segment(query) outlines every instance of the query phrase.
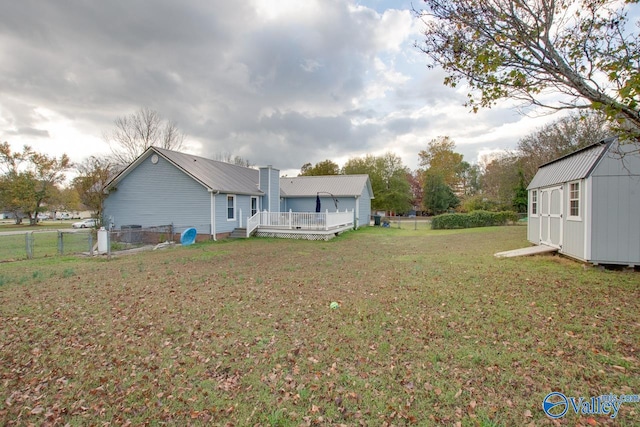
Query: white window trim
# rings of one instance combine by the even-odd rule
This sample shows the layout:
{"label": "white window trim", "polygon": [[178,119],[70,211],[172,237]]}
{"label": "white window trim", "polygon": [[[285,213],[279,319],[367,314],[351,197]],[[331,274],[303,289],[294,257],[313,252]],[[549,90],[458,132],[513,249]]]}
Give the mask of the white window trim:
{"label": "white window trim", "polygon": [[[582,186],[581,181],[573,181],[568,183],[567,194],[568,192],[567,203],[568,203],[567,208],[567,220],[574,221],[582,221],[582,218],[580,214],[582,211],[583,207]],[[572,200],[578,200],[578,215],[571,215],[571,200],[572,202],[571,188],[572,184],[578,184],[578,198]]]}
{"label": "white window trim", "polygon": [[[227,221],[236,221],[237,205],[236,207],[237,199],[236,195],[232,194],[227,194],[225,206],[225,216],[227,217]],[[228,214],[229,204],[228,206],[229,197],[233,197],[233,218],[228,218]]]}
{"label": "white window trim", "polygon": [[257,201],[256,202],[256,213],[260,212],[259,201],[259,200],[258,196],[251,196],[250,201],[250,205],[249,207],[251,216],[253,216],[252,207],[253,200]]}
{"label": "white window trim", "polygon": [[[540,191],[537,189],[530,191],[531,196],[530,201],[529,211],[531,216],[533,217],[537,217],[539,216],[540,208]],[[535,192],[536,198],[536,203],[535,201],[536,209],[536,213],[532,213],[533,205],[533,196]]]}

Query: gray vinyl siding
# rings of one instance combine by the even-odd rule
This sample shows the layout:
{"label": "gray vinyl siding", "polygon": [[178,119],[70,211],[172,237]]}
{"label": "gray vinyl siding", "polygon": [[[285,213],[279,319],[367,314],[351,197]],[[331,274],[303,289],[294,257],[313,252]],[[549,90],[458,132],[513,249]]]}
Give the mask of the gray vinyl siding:
{"label": "gray vinyl siding", "polygon": [[579,190],[580,194],[579,209],[580,220],[569,218],[570,208],[570,183],[563,184],[563,196],[564,200],[563,215],[563,244],[561,252],[565,254],[579,259],[584,260],[585,235],[585,228],[586,224],[585,217],[585,184],[583,179],[579,181]]}
{"label": "gray vinyl siding", "polygon": [[278,212],[280,209],[280,183],[279,170],[273,168],[265,167],[259,169],[259,189],[265,193],[259,207],[263,211],[265,210],[273,212]]}
{"label": "gray vinyl siding", "polygon": [[280,200],[280,176],[279,178],[280,171],[277,169],[271,169],[271,187],[269,191],[269,197],[271,200],[271,211],[275,212],[279,212]]}
{"label": "gray vinyl siding", "polygon": [[[316,206],[316,196],[312,197],[294,197],[285,199],[283,203],[283,210],[288,212],[290,210],[294,212],[315,212]],[[355,209],[355,197],[337,197],[338,203],[338,210],[343,212],[345,209],[350,210]],[[327,210],[330,212],[336,212],[336,209],[334,201],[331,197],[324,197],[320,196],[321,204],[321,211],[324,212]]]}
{"label": "gray vinyl siding", "polygon": [[113,224],[116,229],[124,225],[140,225],[144,227],[173,224],[178,233],[189,227],[195,227],[199,234],[210,234],[210,196],[207,189],[161,157],[157,164],[153,164],[149,156],[118,183],[114,191],[112,190],[104,204],[104,217],[106,221]]}
{"label": "gray vinyl siding", "polygon": [[540,207],[540,194],[539,189],[533,189],[538,191],[537,213],[534,217],[531,213],[532,199],[532,191],[534,190],[529,190],[529,201],[528,206],[529,210],[527,222],[527,233],[528,241],[535,244],[540,244],[540,217],[538,216]]}
{"label": "gray vinyl siding", "polygon": [[358,201],[360,205],[359,210],[358,227],[369,226],[370,222],[371,212],[371,200],[372,194],[369,193],[368,186],[364,186],[363,190],[360,197]]}
{"label": "gray vinyl siding", "polygon": [[[301,197],[299,198],[288,198],[284,199],[281,205],[281,211],[286,212],[290,211],[297,212],[315,212],[316,198],[314,197]],[[329,199],[321,198],[321,207],[323,211],[329,206],[328,203],[331,203],[331,206],[333,206],[333,202]]]}
{"label": "gray vinyl siding", "polygon": [[[613,153],[602,158],[592,175],[593,188],[592,195],[592,234],[591,261],[596,263],[631,264],[640,265],[640,198],[640,158],[637,154],[626,155],[622,161]],[[622,145],[620,151],[632,150],[634,146]]]}
{"label": "gray vinyl siding", "polygon": [[[247,218],[250,214],[250,200],[251,196],[247,195],[227,194],[217,194],[215,198],[216,224],[215,223],[216,234],[225,233],[229,233],[240,226],[240,215],[242,215],[242,226],[246,227]],[[235,197],[235,217],[232,221],[227,218],[227,197],[230,195]]]}
{"label": "gray vinyl siding", "polygon": [[640,214],[640,194],[637,183],[627,177],[619,176],[594,178],[592,245],[591,261],[598,263],[640,264]]}

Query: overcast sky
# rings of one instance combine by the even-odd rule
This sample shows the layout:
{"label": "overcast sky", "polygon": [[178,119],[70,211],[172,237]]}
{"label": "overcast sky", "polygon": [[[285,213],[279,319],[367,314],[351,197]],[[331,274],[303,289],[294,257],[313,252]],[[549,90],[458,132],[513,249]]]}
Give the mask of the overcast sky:
{"label": "overcast sky", "polygon": [[79,1],[4,0],[0,18],[0,141],[8,141],[16,151],[25,144],[51,155],[68,154],[73,161],[110,152],[102,133],[113,128],[114,119],[147,106],[176,123],[187,135],[185,150],[211,159],[224,152],[240,156],[257,165],[271,165],[292,176],[305,163],[331,159],[342,165],[350,157],[394,151],[411,170],[418,167],[418,153],[434,137],[450,135],[467,162],[475,162],[481,152],[515,147],[518,139],[557,117],[524,117],[506,104],[474,115],[462,106],[466,93],[443,86],[443,71],[426,69],[427,57],[414,47],[422,26],[411,12],[411,2],[402,0],[229,0]]}

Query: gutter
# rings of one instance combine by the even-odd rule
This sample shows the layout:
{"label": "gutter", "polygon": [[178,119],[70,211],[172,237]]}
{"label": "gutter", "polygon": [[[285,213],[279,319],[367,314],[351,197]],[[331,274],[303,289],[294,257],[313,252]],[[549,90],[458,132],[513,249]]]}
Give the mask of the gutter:
{"label": "gutter", "polygon": [[210,205],[211,211],[210,216],[211,230],[211,234],[213,241],[217,241],[216,237],[215,216],[215,196],[219,195],[220,191],[219,190],[214,192],[213,190],[209,189],[210,197]]}

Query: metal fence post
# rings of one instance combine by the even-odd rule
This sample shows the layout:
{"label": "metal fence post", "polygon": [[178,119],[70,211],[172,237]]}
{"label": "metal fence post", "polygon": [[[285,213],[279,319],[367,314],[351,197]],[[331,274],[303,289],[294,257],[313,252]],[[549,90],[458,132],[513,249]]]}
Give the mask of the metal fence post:
{"label": "metal fence post", "polygon": [[32,259],[33,257],[33,231],[28,231],[30,232],[25,233],[25,244],[26,254],[28,259]]}
{"label": "metal fence post", "polygon": [[62,256],[64,253],[63,239],[63,235],[62,231],[59,230],[58,233],[58,255]]}
{"label": "metal fence post", "polygon": [[111,235],[113,231],[113,229],[109,229],[107,232],[107,258],[110,259],[111,259]]}

